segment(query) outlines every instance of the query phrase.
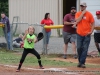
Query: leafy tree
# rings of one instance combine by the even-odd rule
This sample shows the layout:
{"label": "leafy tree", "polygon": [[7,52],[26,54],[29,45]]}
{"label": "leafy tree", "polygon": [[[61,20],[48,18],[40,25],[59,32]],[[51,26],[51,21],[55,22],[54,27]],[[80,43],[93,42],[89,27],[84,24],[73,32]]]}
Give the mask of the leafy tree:
{"label": "leafy tree", "polygon": [[[7,16],[9,16],[8,5],[8,0],[0,0],[0,13],[4,12]],[[0,18],[1,18],[1,17],[0,16]]]}

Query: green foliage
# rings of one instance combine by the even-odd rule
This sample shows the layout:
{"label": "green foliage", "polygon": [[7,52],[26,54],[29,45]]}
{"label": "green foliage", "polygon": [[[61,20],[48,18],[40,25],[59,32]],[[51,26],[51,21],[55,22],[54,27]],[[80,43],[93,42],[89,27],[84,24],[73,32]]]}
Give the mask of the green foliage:
{"label": "green foliage", "polygon": [[0,28],[0,36],[3,36],[3,31],[1,27]]}
{"label": "green foliage", "polygon": [[8,13],[9,15],[8,11],[9,13],[8,8],[8,0],[0,0],[0,13],[4,12],[7,16],[9,16]]}
{"label": "green foliage", "polygon": [[57,29],[58,36],[61,37],[62,37],[61,32],[60,34],[60,29]]}

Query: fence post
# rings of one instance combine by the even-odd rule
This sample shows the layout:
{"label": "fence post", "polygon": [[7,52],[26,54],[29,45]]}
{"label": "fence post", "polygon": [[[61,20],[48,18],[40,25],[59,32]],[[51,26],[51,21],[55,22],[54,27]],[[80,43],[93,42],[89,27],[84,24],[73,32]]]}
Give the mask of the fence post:
{"label": "fence post", "polygon": [[5,28],[4,33],[7,44],[7,45],[6,49],[9,50],[8,46],[8,42],[7,39],[8,41],[7,34],[7,24],[5,22],[4,26],[5,24]]}
{"label": "fence post", "polygon": [[44,26],[46,25],[43,25],[43,32],[44,36],[43,41],[43,54],[47,54],[48,52],[47,53],[46,41],[46,32]]}
{"label": "fence post", "polygon": [[10,41],[11,39],[10,46],[11,50],[13,50],[13,43],[12,45],[13,39],[13,25],[10,24],[10,30],[11,28],[10,33]]}

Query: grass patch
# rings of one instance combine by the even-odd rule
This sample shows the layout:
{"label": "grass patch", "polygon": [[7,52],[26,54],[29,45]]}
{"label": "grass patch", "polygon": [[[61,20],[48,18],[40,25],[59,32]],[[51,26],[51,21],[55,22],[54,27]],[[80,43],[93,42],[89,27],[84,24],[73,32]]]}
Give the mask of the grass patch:
{"label": "grass patch", "polygon": [[[17,55],[18,54],[13,54],[16,52],[9,51],[5,51],[1,50],[0,53],[0,63],[3,64],[13,64],[11,65],[16,64],[18,64],[20,60],[21,56],[21,54]],[[47,56],[49,57],[45,56],[41,56],[42,60],[41,58],[43,65],[50,66],[73,66],[71,65],[75,66],[75,64],[71,64],[66,62],[53,60],[48,59],[56,56]],[[24,65],[29,66],[33,65],[37,66],[38,64],[37,58],[36,57],[32,55],[28,55],[25,60],[24,63]]]}
{"label": "grass patch", "polygon": [[[16,54],[18,53],[12,51],[0,50],[0,64],[4,64],[13,65],[18,65],[19,62],[21,57],[21,53]],[[60,61],[54,60],[50,60],[50,58],[58,57],[60,55],[55,56],[57,55],[43,55],[45,56],[41,55],[42,64],[45,66],[49,66],[58,67],[76,67],[77,63],[66,62],[62,61],[58,60]],[[38,66],[38,62],[36,57],[32,55],[29,54],[26,58],[24,62],[24,66]],[[100,66],[96,65],[90,65],[86,64],[87,66],[91,68],[96,68],[94,67],[99,68],[100,68]]]}
{"label": "grass patch", "polygon": [[1,26],[0,28],[0,36],[4,36],[4,34]]}

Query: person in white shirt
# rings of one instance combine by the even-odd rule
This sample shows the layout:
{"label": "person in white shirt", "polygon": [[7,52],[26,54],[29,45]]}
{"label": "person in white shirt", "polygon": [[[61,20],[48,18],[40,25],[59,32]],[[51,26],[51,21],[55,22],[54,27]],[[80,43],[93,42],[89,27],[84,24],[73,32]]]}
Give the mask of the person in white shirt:
{"label": "person in white shirt", "polygon": [[100,49],[99,45],[100,41],[100,30],[99,29],[95,29],[99,27],[100,27],[100,11],[96,11],[96,17],[94,17],[95,23],[94,38],[95,45],[98,51],[100,57]]}

